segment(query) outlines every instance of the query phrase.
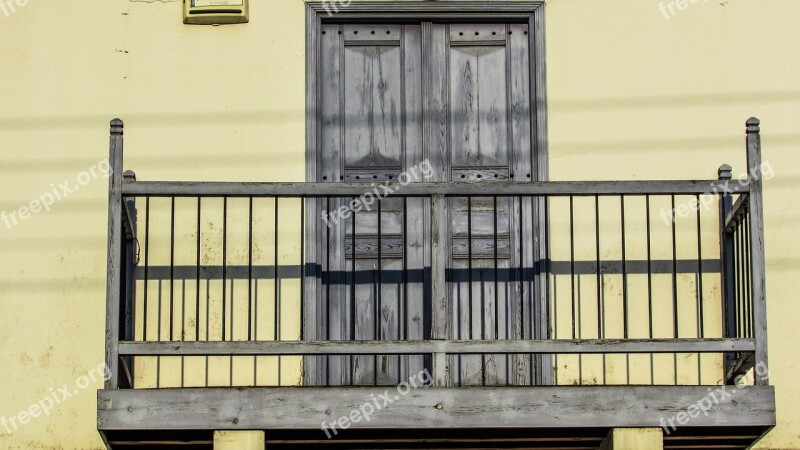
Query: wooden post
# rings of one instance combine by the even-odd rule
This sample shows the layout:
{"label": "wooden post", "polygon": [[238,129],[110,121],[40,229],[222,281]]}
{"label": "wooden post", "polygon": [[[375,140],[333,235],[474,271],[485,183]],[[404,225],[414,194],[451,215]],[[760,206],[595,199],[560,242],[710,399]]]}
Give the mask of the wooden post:
{"label": "wooden post", "polygon": [[109,376],[105,383],[105,389],[117,389],[119,385],[119,357],[118,348],[120,332],[120,313],[122,294],[122,256],[124,240],[122,217],[123,202],[121,197],[123,157],[123,122],[119,119],[113,119],[110,124],[110,134],[109,165],[111,172],[109,179],[108,217],[108,244],[107,263],[106,324],[105,361]]}
{"label": "wooden post", "polygon": [[[123,198],[123,225],[125,232],[124,248],[122,260],[123,267],[121,280],[123,292],[120,314],[121,321],[119,339],[125,341],[134,341],[136,284],[135,277],[135,271],[137,263],[137,213],[135,197]],[[134,356],[129,355],[119,359],[121,365],[120,369],[119,388],[124,389],[133,388],[134,372]],[[133,171],[124,171],[123,176],[124,182],[136,182],[136,176]]]}
{"label": "wooden post", "polygon": [[[723,190],[719,195],[720,253],[721,262],[722,284],[721,295],[722,301],[723,337],[730,338],[736,337],[735,287],[734,270],[733,235],[726,230],[725,224],[726,218],[732,208],[733,204],[731,195]],[[724,164],[718,170],[718,180],[723,181],[730,181],[732,177],[732,169],[730,165]],[[723,374],[727,374],[728,370],[735,363],[736,353],[729,352],[725,354],[724,361]]]}
{"label": "wooden post", "polygon": [[264,431],[214,431],[214,450],[264,450],[265,446],[265,435]]}
{"label": "wooden post", "polygon": [[[755,364],[768,367],[767,319],[765,283],[764,225],[761,155],[760,122],[757,118],[752,118],[747,121],[747,150],[748,178],[750,185],[749,203],[750,219],[750,232],[752,283],[753,332],[756,346],[755,353]],[[757,385],[769,385],[768,374],[759,374],[755,381]]]}
{"label": "wooden post", "polygon": [[[446,271],[448,258],[447,245],[447,198],[443,195],[432,195],[431,200],[431,210],[432,214],[431,227],[431,271],[432,323],[431,340],[446,340],[448,333],[447,323],[448,319],[448,308]],[[447,387],[447,358],[445,353],[434,353],[432,357],[433,367],[433,387]]]}
{"label": "wooden post", "polygon": [[640,450],[644,449],[651,450],[659,450],[663,449],[663,432],[661,428],[616,428],[611,430],[606,438],[600,446],[600,450]]}

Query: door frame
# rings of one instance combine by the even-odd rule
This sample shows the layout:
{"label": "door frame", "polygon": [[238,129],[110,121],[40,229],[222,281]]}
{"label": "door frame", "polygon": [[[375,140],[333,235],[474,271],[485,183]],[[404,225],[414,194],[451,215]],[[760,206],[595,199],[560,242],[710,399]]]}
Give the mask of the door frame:
{"label": "door frame", "polygon": [[[306,2],[306,182],[323,182],[319,173],[320,155],[317,150],[319,138],[319,111],[317,106],[320,93],[317,77],[320,67],[319,47],[322,24],[331,23],[341,24],[352,23],[385,22],[401,23],[433,21],[450,23],[475,22],[527,23],[530,30],[530,89],[534,111],[531,115],[533,181],[545,181],[549,180],[546,86],[545,0],[513,1],[446,1],[441,2],[401,1],[351,1],[347,7],[337,0]],[[316,299],[321,292],[321,270],[319,264],[319,245],[315,245],[319,230],[317,202],[308,201],[306,207],[305,240],[310,244],[305,247],[307,267],[302,268],[304,299]],[[317,340],[318,321],[317,301],[305,301],[302,306],[304,339]],[[537,235],[540,261],[549,261],[547,246],[547,217],[543,214],[546,210],[543,199],[539,204]],[[549,311],[549,277],[545,276],[537,285],[535,296],[541,311]],[[316,370],[316,358],[304,358],[304,383],[319,384],[321,371]],[[535,384],[553,384],[550,358],[542,357]],[[542,339],[549,337],[549,312],[540,320],[539,329],[545,335],[536,337]],[[429,136],[423,135],[423,146],[429,148]],[[425,114],[427,109],[423,107],[423,124]]]}

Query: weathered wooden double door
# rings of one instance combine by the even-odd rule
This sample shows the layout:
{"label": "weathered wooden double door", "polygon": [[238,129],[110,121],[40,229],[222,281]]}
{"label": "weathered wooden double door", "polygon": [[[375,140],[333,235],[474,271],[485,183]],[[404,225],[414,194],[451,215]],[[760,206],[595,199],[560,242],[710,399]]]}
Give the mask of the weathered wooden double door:
{"label": "weathered wooden double door", "polygon": [[[426,22],[415,24],[322,25],[317,74],[317,135],[316,182],[363,182],[365,193],[390,180],[465,183],[507,181],[528,182],[537,178],[532,122],[531,67],[531,38],[527,24],[442,24]],[[321,340],[418,340],[430,338],[431,318],[430,291],[430,200],[392,196],[339,220],[331,219],[316,229],[316,257],[320,269],[314,317],[306,323],[312,335]],[[545,309],[536,301],[537,231],[535,224],[536,202],[530,198],[449,198],[449,265],[447,272],[451,318],[447,335],[453,339],[503,339],[542,338],[545,332]],[[309,358],[305,366],[306,384],[354,385],[397,384],[431,366],[429,356],[355,355]],[[541,363],[532,355],[452,355],[447,358],[449,385],[527,385],[540,380]],[[352,199],[318,200],[317,209],[330,212],[350,203]]]}

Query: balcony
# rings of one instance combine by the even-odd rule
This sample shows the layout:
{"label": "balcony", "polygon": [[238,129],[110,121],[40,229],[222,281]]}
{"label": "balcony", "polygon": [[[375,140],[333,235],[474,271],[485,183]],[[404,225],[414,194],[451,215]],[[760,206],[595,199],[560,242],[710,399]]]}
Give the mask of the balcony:
{"label": "balcony", "polygon": [[213,430],[266,430],[267,448],[597,448],[611,428],[664,427],[665,448],[747,448],[775,424],[774,392],[768,380],[759,122],[750,120],[747,129],[748,180],[732,180],[730,166],[719,167],[717,179],[687,181],[495,182],[480,170],[459,183],[408,182],[394,173],[370,182],[305,183],[144,182],[123,168],[123,123],[112,121],[106,357],[112,375],[98,395],[98,427],[110,448],[210,448]]}

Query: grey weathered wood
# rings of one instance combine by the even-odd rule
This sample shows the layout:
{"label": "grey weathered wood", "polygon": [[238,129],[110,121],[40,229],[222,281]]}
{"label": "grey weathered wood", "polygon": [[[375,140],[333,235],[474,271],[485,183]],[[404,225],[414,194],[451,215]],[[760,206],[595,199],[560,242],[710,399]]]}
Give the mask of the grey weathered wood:
{"label": "grey weathered wood", "polygon": [[[137,219],[136,198],[123,198],[123,221],[125,232],[124,248],[122,258],[122,268],[123,296],[120,310],[121,318],[120,340],[130,341],[135,339],[136,284],[135,268],[138,263]],[[135,366],[133,357],[120,358],[121,370],[125,377],[119,377],[119,388],[132,388],[134,384],[134,372]],[[136,176],[133,171],[124,171],[123,180],[136,181]]]}
{"label": "grey weathered wood", "polygon": [[[531,90],[531,80],[536,77],[536,71],[545,63],[536,60],[535,47],[531,45],[530,36],[537,31],[525,23],[508,25],[508,42],[507,51],[509,63],[507,94],[509,98],[509,140],[511,147],[513,181],[526,183],[536,180],[542,180],[534,170],[533,161],[543,159],[547,165],[546,155],[535,155],[540,149],[532,124],[538,106]],[[522,273],[535,267],[537,251],[536,244],[545,234],[545,228],[535,220],[533,207],[539,202],[535,199],[515,199],[511,206],[511,212],[514,216],[510,232],[514,242],[511,267],[522,268]],[[510,320],[511,334],[514,338],[536,339],[534,322],[549,322],[546,309],[537,304],[539,299],[534,295],[536,285],[548,274],[538,274],[529,280],[523,276],[521,282],[514,282],[511,291],[516,299]],[[537,379],[541,378],[539,362],[548,355],[512,355],[511,359],[511,383],[520,385],[537,384]]]}
{"label": "grey weathered wood", "polygon": [[[736,337],[736,309],[734,249],[733,233],[726,226],[720,226],[720,254],[722,287],[720,291],[721,295],[721,316],[723,320],[723,337]],[[724,225],[732,209],[732,197],[727,194],[721,194],[719,202],[719,224]],[[723,165],[718,169],[719,180],[732,180],[732,168],[728,165]],[[723,371],[727,373],[733,365],[736,359],[736,353],[726,353]]]}
{"label": "grey weathered wood", "polygon": [[433,373],[430,375],[433,377],[432,384],[435,387],[448,387],[450,384],[450,379],[448,359],[446,353],[439,352],[439,353],[432,353],[432,365]]}
{"label": "grey weathered wood", "polygon": [[[407,65],[421,75],[419,27],[414,25],[350,24],[322,24],[319,63],[320,134],[317,181],[326,181],[331,184],[344,182],[360,186],[358,195],[377,192],[371,199],[376,199],[381,193],[373,184],[392,180],[397,183],[403,170],[419,164],[421,152],[418,108],[422,100],[419,82],[409,90],[405,79]],[[319,333],[323,330],[329,340],[364,339],[400,339],[405,330],[403,314],[409,306],[402,285],[381,279],[385,272],[402,272],[404,261],[404,205],[400,197],[384,200],[343,220],[329,229],[323,228],[315,241],[321,248],[324,271],[334,278],[332,285],[324,287],[324,298],[318,297],[319,308],[326,311],[316,324]],[[326,383],[337,384],[397,383],[409,364],[409,358],[401,359],[393,355],[347,357],[327,357]],[[416,242],[422,236],[412,225],[411,232],[418,233],[407,237],[423,246],[412,258],[411,264],[421,265],[420,256],[426,242]],[[329,209],[335,209],[350,203],[349,199],[331,198]],[[418,202],[409,206],[414,217],[423,216]],[[417,142],[410,161],[406,154],[408,141]],[[423,295],[413,295],[410,299],[420,303]],[[344,282],[354,273],[358,282]],[[412,182],[418,181],[416,175],[406,179]],[[415,307],[419,322],[421,307]]]}
{"label": "grey weathered wood", "polygon": [[[448,146],[450,176],[445,171],[445,180],[456,182],[470,182],[469,178],[489,176],[493,170],[508,174],[513,171],[509,116],[508,73],[512,68],[508,57],[505,24],[482,25],[470,24],[433,24],[434,34],[448,36],[446,52],[433,55],[433,64],[447,69],[443,77],[449,97],[447,132],[450,140]],[[494,338],[495,317],[498,312],[494,303],[518,305],[518,296],[495,296],[495,292],[507,292],[508,281],[494,283],[494,223],[493,200],[488,198],[472,199],[455,198],[450,201],[448,243],[452,251],[447,265],[450,269],[449,302],[452,327],[449,337],[460,339],[475,339]],[[451,359],[453,385],[462,386],[508,384],[507,357],[491,355],[457,355]],[[498,203],[498,233],[509,236],[513,221],[507,198]],[[469,240],[491,241],[492,252],[488,255],[474,254],[472,244],[463,245]],[[497,317],[501,336],[515,337],[509,329],[513,319]],[[513,256],[506,253],[504,258],[498,255],[498,270],[505,272],[513,265]],[[500,178],[492,176],[486,179],[487,184],[497,182]],[[460,246],[466,249],[466,255],[457,251]],[[531,98],[525,98],[525,105],[529,104]]]}
{"label": "grey weathered wood", "polygon": [[[126,239],[131,240],[135,240],[137,237],[136,214],[135,206],[136,200],[135,198],[124,199],[122,213],[123,211],[123,223]],[[124,180],[135,182],[135,173],[131,171],[126,171],[123,175]]]}
{"label": "grey weathered wood", "polygon": [[[705,194],[723,189],[725,183],[718,180],[696,181],[563,181],[519,183],[498,182],[462,183],[411,183],[404,186],[389,184],[394,196],[426,196],[435,195],[458,196],[516,196],[520,195],[541,196],[576,196],[646,194],[657,195],[675,194],[680,195]],[[183,196],[232,197],[285,197],[296,198],[301,196],[312,197],[356,197],[365,194],[363,183],[268,183],[210,182],[148,182],[138,181],[134,183],[123,183],[122,195],[161,197]],[[735,185],[730,187],[730,193],[748,192],[750,187]]]}
{"label": "grey weathered wood", "polygon": [[[755,356],[757,364],[769,367],[768,356],[767,323],[767,312],[765,280],[764,227],[762,171],[760,128],[760,123],[758,119],[752,118],[747,121],[747,155],[750,192],[749,198],[750,222],[750,251],[752,278],[751,290],[752,294],[753,333],[756,343],[756,349]],[[769,385],[768,375],[757,379],[756,383],[760,385]]]}
{"label": "grey weathered wood", "polygon": [[[660,421],[670,419],[709,395],[708,389],[722,389],[715,386],[566,386],[562,387],[492,387],[412,389],[403,397],[390,387],[388,393],[393,402],[370,416],[371,420],[352,423],[352,428],[425,429],[459,428],[464,429],[501,427],[508,428],[662,427]],[[330,423],[348,415],[386,392],[386,387],[346,387],[337,389],[317,388],[219,388],[213,389],[103,390],[98,392],[98,428],[105,431],[126,430],[202,429],[206,430],[291,429],[319,430],[321,423]],[[708,414],[699,414],[682,427],[770,427],[775,425],[775,408],[774,389],[768,386],[737,388],[732,399],[713,405]]]}
{"label": "grey weathered wood", "polygon": [[105,360],[109,375],[105,382],[105,389],[117,389],[119,382],[119,360],[118,345],[120,338],[122,295],[123,291],[122,281],[124,233],[123,226],[123,201],[121,190],[123,175],[123,122],[119,119],[113,119],[110,124],[110,136],[109,165],[111,172],[109,179],[108,217],[107,287],[106,298]]}
{"label": "grey weathered wood", "polygon": [[431,3],[412,1],[399,1],[388,3],[377,1],[361,1],[349,4],[347,8],[339,7],[335,14],[328,14],[333,11],[329,2],[310,2],[306,4],[310,13],[317,16],[321,21],[340,21],[358,19],[385,19],[388,12],[398,19],[409,20],[458,20],[525,19],[544,7],[544,0],[534,0],[525,2],[509,1],[500,1],[488,3],[484,3],[465,1],[454,1]]}
{"label": "grey weathered wood", "polygon": [[393,24],[347,24],[342,27],[344,45],[354,45],[363,46],[367,45],[371,47],[382,46],[389,46],[400,47],[402,36],[401,25]]}
{"label": "grey weathered wood", "polygon": [[[406,282],[403,294],[405,310],[403,321],[407,334],[403,339],[412,340],[426,339],[429,328],[430,309],[424,300],[426,284],[425,275],[420,279],[409,278],[408,273],[425,273],[425,268],[430,266],[430,245],[429,238],[430,222],[429,203],[425,198],[406,199],[406,220],[402,234],[406,238],[405,246]],[[403,69],[404,107],[402,116],[404,129],[404,161],[403,168],[407,171],[424,160],[423,144],[422,89],[422,43],[421,24],[410,24],[403,27],[403,41],[404,60]],[[423,370],[426,358],[419,356],[411,356],[400,361],[406,362],[402,378],[407,379]],[[413,219],[420,216],[422,220]],[[423,178],[417,182],[425,182]]]}
{"label": "grey weathered wood", "polygon": [[466,45],[470,46],[483,45],[494,45],[505,46],[506,42],[506,25],[498,23],[496,24],[453,24],[449,26],[449,41],[451,46],[457,46]]}
{"label": "grey weathered wood", "polygon": [[[322,24],[320,37],[318,90],[320,117],[318,126],[320,131],[318,171],[317,181],[326,184],[338,183],[345,172],[343,161],[346,151],[346,139],[343,132],[347,118],[345,110],[346,88],[349,82],[344,71],[345,64],[344,31],[345,27],[333,24],[328,25]],[[352,314],[345,284],[333,278],[345,272],[344,246],[345,222],[337,226],[320,226],[318,234],[312,244],[318,248],[317,254],[323,271],[323,284],[327,279],[331,285],[323,285],[319,296],[308,301],[318,302],[317,309],[323,314],[315,324],[317,334],[331,340],[356,339],[350,333],[350,318]],[[327,367],[326,373],[317,375],[327,384],[345,385],[350,383],[350,358],[329,357],[324,359]],[[318,202],[319,208],[327,212],[338,210],[348,200],[334,198]]]}
{"label": "grey weathered wood", "polygon": [[740,195],[724,217],[724,229],[731,232],[738,224],[741,218],[749,209],[749,199],[747,195]]}
{"label": "grey weathered wood", "polygon": [[[305,149],[306,169],[305,182],[314,182],[318,181],[319,156],[318,147],[320,139],[319,125],[320,121],[318,73],[310,68],[319,68],[321,19],[311,6],[307,6],[306,13],[306,81],[306,145]],[[304,220],[304,255],[302,255],[305,267],[301,267],[303,301],[301,306],[303,315],[301,335],[304,339],[313,340],[319,339],[316,328],[320,314],[315,300],[318,296],[320,285],[320,278],[316,272],[318,265],[318,246],[314,245],[318,235],[319,213],[317,201],[305,201]],[[321,371],[320,367],[322,362],[320,358],[303,358],[303,383],[311,385],[320,384],[318,378]]]}
{"label": "grey weathered wood", "polygon": [[[749,371],[755,367],[755,357],[753,353],[743,353],[728,367],[726,367],[725,378],[725,384],[734,384],[737,380],[738,377],[743,376]],[[762,375],[760,375],[756,377],[756,379]]]}
{"label": "grey weathered wood", "polygon": [[357,355],[391,354],[400,355],[443,354],[463,354],[467,355],[484,354],[559,354],[664,353],[693,353],[752,352],[756,348],[753,339],[722,338],[716,339],[592,340],[473,340],[375,341],[249,341],[195,342],[122,342],[119,346],[120,355],[198,356],[203,355]]}
{"label": "grey weathered wood", "polygon": [[[423,65],[425,69],[422,75],[423,158],[430,163],[434,176],[432,181],[439,182],[450,181],[451,161],[449,151],[450,133],[448,121],[449,99],[447,82],[448,72],[446,61],[448,41],[446,31],[444,27],[425,19],[421,24]],[[451,331],[448,286],[446,278],[450,267],[449,228],[449,200],[442,195],[432,197],[429,203],[430,225],[429,229],[431,245],[429,261],[431,274],[430,285],[431,299],[430,306],[430,338],[437,340],[449,339]],[[445,387],[450,383],[451,358],[445,354],[440,353],[432,355],[431,367],[434,386]]]}
{"label": "grey weathered wood", "polygon": [[[535,111],[532,118],[532,127],[535,140],[535,147],[532,153],[532,167],[536,181],[549,181],[549,157],[547,85],[546,51],[545,8],[540,6],[534,10],[532,16],[528,18],[529,40],[533,56],[530,61],[531,67],[530,90],[534,99]],[[537,257],[534,263],[537,273],[534,302],[540,311],[549,311],[550,279],[545,267],[546,262],[550,260],[547,231],[549,227],[549,220],[547,206],[548,199],[541,198],[534,201],[533,213],[537,231],[534,235],[534,247]],[[553,358],[543,354],[537,359],[536,384],[544,385],[553,384]],[[534,330],[534,338],[545,339],[549,337],[550,318],[547,313],[538,314]]]}
{"label": "grey weathered wood", "polygon": [[432,214],[431,225],[431,286],[432,320],[431,338],[439,340],[447,339],[450,335],[448,304],[448,287],[446,277],[446,271],[449,259],[447,243],[448,239],[447,214],[447,201],[443,196],[439,195],[433,197],[431,201],[431,210]]}

